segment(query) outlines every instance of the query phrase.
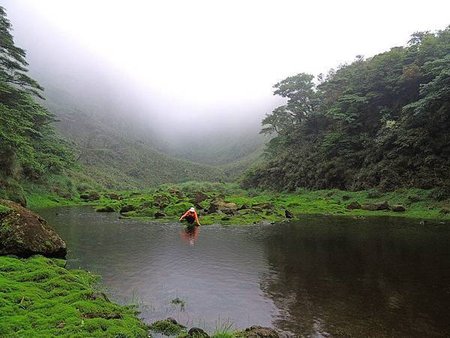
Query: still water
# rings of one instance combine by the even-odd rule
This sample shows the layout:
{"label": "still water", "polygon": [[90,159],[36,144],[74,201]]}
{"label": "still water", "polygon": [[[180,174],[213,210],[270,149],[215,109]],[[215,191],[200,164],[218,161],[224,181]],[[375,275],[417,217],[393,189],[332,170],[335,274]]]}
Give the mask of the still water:
{"label": "still water", "polygon": [[[384,218],[357,220],[346,218],[306,217],[298,223],[240,227],[210,226],[201,227],[197,234],[185,234],[180,224],[172,223],[166,224],[133,220],[118,219],[118,215],[97,213],[88,207],[78,208],[46,209],[40,213],[56,228],[69,247],[68,264],[69,268],[82,268],[101,275],[103,284],[112,299],[125,304],[134,303],[139,305],[142,317],[147,323],[171,316],[186,325],[203,327],[211,332],[231,325],[235,329],[258,325],[274,327],[285,336],[419,337],[450,336],[450,224],[420,224],[416,221]],[[176,298],[182,301],[177,304],[171,303]]]}

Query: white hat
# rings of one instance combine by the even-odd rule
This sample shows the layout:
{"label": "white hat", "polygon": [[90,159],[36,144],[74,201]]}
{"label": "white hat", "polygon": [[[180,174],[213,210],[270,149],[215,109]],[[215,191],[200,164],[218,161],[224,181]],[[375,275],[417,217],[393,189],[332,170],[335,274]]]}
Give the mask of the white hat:
{"label": "white hat", "polygon": [[195,212],[195,208],[193,207],[192,207],[188,210],[191,212]]}

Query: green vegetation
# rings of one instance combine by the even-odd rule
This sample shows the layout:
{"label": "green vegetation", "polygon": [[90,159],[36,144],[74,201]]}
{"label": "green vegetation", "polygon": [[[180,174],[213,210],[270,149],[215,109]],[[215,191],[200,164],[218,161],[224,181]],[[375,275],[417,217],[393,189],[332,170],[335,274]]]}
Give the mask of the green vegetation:
{"label": "green vegetation", "polygon": [[11,25],[6,16],[4,8],[0,6],[0,39],[1,43],[0,50],[0,198],[8,198],[22,204],[26,203],[22,186],[23,182],[31,182],[35,183],[44,182],[48,175],[62,175],[67,168],[76,166],[73,156],[66,142],[57,135],[52,125],[55,120],[54,115],[37,103],[35,98],[41,98],[42,87],[34,80],[27,75],[27,63],[25,59],[25,51],[15,45],[11,32]]}
{"label": "green vegetation", "polygon": [[[95,202],[98,206],[99,211],[119,211],[123,217],[133,217],[163,221],[176,221],[190,206],[195,206],[199,214],[201,224],[249,224],[265,222],[280,222],[291,216],[295,219],[307,214],[316,214],[358,216],[398,216],[422,219],[449,219],[450,200],[441,200],[436,195],[440,190],[405,189],[383,193],[376,190],[353,192],[338,190],[323,190],[311,191],[300,189],[293,193],[278,193],[263,191],[241,189],[237,184],[231,184],[189,182],[178,185],[164,185],[150,191],[120,192],[108,192],[100,194]],[[360,205],[354,209],[349,209],[349,205],[356,202]]]}
{"label": "green vegetation", "polygon": [[167,336],[172,336],[181,335],[186,333],[185,328],[185,327],[173,321],[167,319],[165,320],[156,321],[149,326],[150,330],[154,332],[163,334]]}
{"label": "green vegetation", "polygon": [[8,207],[1,204],[0,205],[0,214],[9,212],[10,211],[10,207],[9,209]]}
{"label": "green vegetation", "polygon": [[244,188],[257,187],[294,191],[299,188],[358,190],[376,188],[386,192],[401,188],[439,188],[441,198],[450,198],[450,149],[449,145],[450,115],[450,28],[434,33],[415,33],[406,47],[396,47],[386,52],[367,59],[358,56],[354,62],[330,71],[327,76],[318,75],[316,86],[313,75],[303,74],[289,77],[275,85],[275,94],[287,99],[287,104],[277,108],[264,119],[262,133],[276,134],[267,145],[265,164],[249,172],[243,183]]}
{"label": "green vegetation", "polygon": [[9,257],[0,257],[0,311],[2,320],[0,322],[0,337],[48,337],[52,336],[75,337],[148,337],[147,329],[136,316],[136,311],[131,307],[120,306],[110,302],[103,293],[99,292],[95,287],[98,278],[85,271],[77,270],[68,270],[64,268],[65,261],[56,259],[48,259],[41,256],[35,256],[28,259],[20,259]]}

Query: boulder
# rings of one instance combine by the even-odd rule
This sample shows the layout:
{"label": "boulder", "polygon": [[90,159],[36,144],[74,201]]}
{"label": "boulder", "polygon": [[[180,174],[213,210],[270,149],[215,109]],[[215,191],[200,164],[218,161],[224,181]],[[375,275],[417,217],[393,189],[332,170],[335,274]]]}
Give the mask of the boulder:
{"label": "boulder", "polygon": [[164,195],[160,194],[162,195],[158,195],[154,196],[154,205],[161,209],[163,209],[167,207],[170,203],[170,200],[168,196]]}
{"label": "boulder", "polygon": [[406,210],[406,208],[402,205],[394,205],[391,207],[392,211],[397,212],[405,212]]}
{"label": "boulder", "polygon": [[173,188],[169,189],[168,191],[172,196],[176,196],[177,198],[182,199],[184,196],[183,192],[177,189]]}
{"label": "boulder", "polygon": [[413,203],[420,202],[422,199],[419,195],[415,194],[411,195],[410,195],[406,198],[408,198],[409,202]]}
{"label": "boulder", "polygon": [[237,205],[234,203],[227,203],[220,199],[217,199],[212,202],[211,201],[210,207],[208,211],[208,213],[215,213],[219,211],[227,214],[232,215],[236,213],[237,209]]}
{"label": "boulder", "polygon": [[105,197],[106,197],[112,200],[121,200],[122,198],[121,196],[116,193],[107,193],[106,195],[105,193]]}
{"label": "boulder", "polygon": [[202,329],[201,328],[193,327],[188,331],[188,335],[191,337],[200,338],[209,338],[210,336]]}
{"label": "boulder", "polygon": [[160,219],[161,218],[166,217],[166,214],[162,212],[158,211],[156,212],[155,212],[154,216],[156,219]]}
{"label": "boulder", "polygon": [[111,206],[106,206],[98,208],[95,210],[98,212],[113,212],[115,211],[113,207]]}
{"label": "boulder", "polygon": [[289,219],[293,218],[293,215],[291,211],[290,213],[290,211],[286,209],[285,212],[285,217]]}
{"label": "boulder", "polygon": [[361,209],[371,211],[388,210],[390,209],[389,205],[387,201],[383,201],[385,202],[367,204],[363,204],[361,207]]}
{"label": "boulder", "polygon": [[450,214],[450,208],[448,207],[444,207],[438,212],[443,215],[447,215]]}
{"label": "boulder", "polygon": [[172,317],[169,317],[165,320],[175,325],[177,325],[181,328],[186,328],[185,326],[179,323]]}
{"label": "boulder", "polygon": [[84,193],[80,195],[80,199],[84,200],[85,201],[95,201],[100,199],[100,194],[98,192],[92,191],[94,192],[90,192]]}
{"label": "boulder", "polygon": [[160,333],[166,336],[176,336],[182,333],[182,332],[185,328],[186,327],[180,324],[174,319],[169,317],[169,318],[152,323],[149,327],[150,330],[155,332]]}
{"label": "boulder", "polygon": [[346,208],[349,210],[361,209],[361,204],[359,202],[355,201],[354,201],[349,204],[348,204]]}
{"label": "boulder", "polygon": [[269,203],[257,203],[259,204],[254,204],[252,205],[252,209],[257,210],[263,210],[272,209],[274,208],[273,204]]}
{"label": "boulder", "polygon": [[367,193],[367,197],[372,199],[373,198],[379,198],[383,196],[384,195],[380,192],[376,190],[372,190]]}
{"label": "boulder", "polygon": [[22,257],[27,257],[38,254],[50,257],[64,258],[67,253],[66,244],[61,238],[49,225],[46,221],[36,214],[14,202],[0,199],[0,203],[10,209],[4,212],[0,213],[0,255],[14,255]]}
{"label": "boulder", "polygon": [[192,200],[192,203],[196,204],[194,205],[198,205],[202,202],[208,199],[209,197],[209,196],[202,192],[196,192]]}
{"label": "boulder", "polygon": [[241,334],[243,337],[252,338],[279,338],[279,335],[274,329],[265,327],[257,326],[251,326],[251,327],[244,330]]}
{"label": "boulder", "polygon": [[124,213],[132,211],[135,211],[136,209],[136,207],[132,205],[126,205],[122,207],[121,206],[120,212],[121,214]]}

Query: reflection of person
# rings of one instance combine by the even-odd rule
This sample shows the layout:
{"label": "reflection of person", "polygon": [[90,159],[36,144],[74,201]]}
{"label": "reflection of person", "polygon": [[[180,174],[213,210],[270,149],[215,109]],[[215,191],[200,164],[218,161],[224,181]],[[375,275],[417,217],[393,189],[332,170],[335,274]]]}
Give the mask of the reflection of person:
{"label": "reflection of person", "polygon": [[200,226],[200,224],[197,213],[193,207],[192,207],[187,211],[180,217],[179,221],[182,221],[184,218],[190,225],[194,224],[195,221],[196,225]]}
{"label": "reflection of person", "polygon": [[192,228],[191,229],[187,228],[180,232],[181,237],[183,241],[187,242],[189,245],[194,246],[195,242],[198,238],[199,232],[199,228],[200,227],[196,226]]}

